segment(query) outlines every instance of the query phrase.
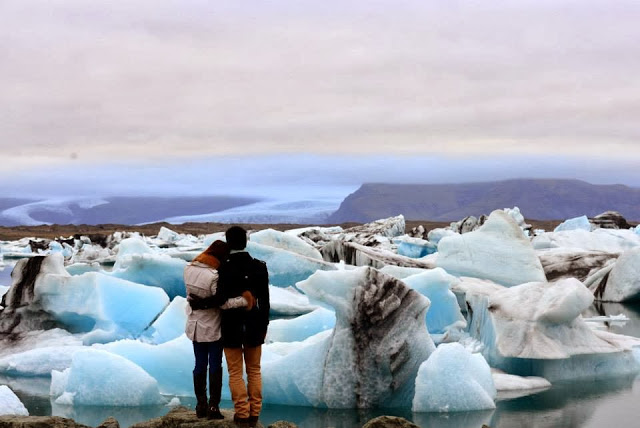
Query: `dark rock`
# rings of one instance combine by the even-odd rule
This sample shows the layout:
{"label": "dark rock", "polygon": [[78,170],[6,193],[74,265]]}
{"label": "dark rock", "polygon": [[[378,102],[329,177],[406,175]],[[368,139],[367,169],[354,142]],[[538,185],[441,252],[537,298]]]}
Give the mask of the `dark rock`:
{"label": "dark rock", "polygon": [[[165,416],[136,424],[131,426],[131,428],[202,428],[209,427],[232,428],[238,428],[233,419],[234,412],[231,410],[221,409],[221,413],[225,416],[225,420],[217,420],[197,419],[195,411],[182,406],[178,406],[173,409]],[[265,428],[259,421],[256,427]]]}
{"label": "dark rock", "polygon": [[113,417],[109,417],[104,421],[97,427],[95,428],[120,428],[119,422]]}
{"label": "dark rock", "polygon": [[291,422],[283,421],[276,421],[268,426],[267,428],[298,428],[297,425]]}
{"label": "dark rock", "polygon": [[405,419],[400,417],[388,416],[381,416],[370,420],[361,428],[420,428],[420,427]]}
{"label": "dark rock", "polygon": [[4,416],[0,416],[0,428],[90,428],[88,426],[76,423],[74,420],[55,416],[28,416],[6,415]]}
{"label": "dark rock", "polygon": [[619,212],[613,211],[607,211],[594,217],[589,219],[590,223],[598,228],[609,229],[628,229],[632,227],[627,221]]}

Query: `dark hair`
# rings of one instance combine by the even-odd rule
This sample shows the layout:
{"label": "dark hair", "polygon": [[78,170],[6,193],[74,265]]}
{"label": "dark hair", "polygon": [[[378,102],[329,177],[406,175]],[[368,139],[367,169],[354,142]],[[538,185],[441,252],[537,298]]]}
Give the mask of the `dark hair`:
{"label": "dark hair", "polygon": [[219,240],[215,240],[203,253],[216,257],[220,261],[224,261],[229,254],[230,249],[228,244],[226,242]]}
{"label": "dark hair", "polygon": [[245,229],[239,226],[233,226],[226,230],[225,234],[227,243],[231,250],[241,250],[245,249],[247,242],[247,233]]}

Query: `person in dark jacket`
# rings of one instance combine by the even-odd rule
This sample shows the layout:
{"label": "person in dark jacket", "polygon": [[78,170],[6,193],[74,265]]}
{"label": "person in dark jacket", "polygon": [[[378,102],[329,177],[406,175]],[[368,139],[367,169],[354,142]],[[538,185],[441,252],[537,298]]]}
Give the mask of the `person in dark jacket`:
{"label": "person in dark jacket", "polygon": [[[219,269],[219,286],[226,299],[240,296],[248,289],[256,300],[252,310],[234,309],[223,311],[221,329],[223,345],[229,373],[229,384],[235,410],[234,421],[256,427],[262,406],[261,357],[261,347],[264,342],[269,322],[270,303],[268,286],[269,282],[267,268],[265,263],[250,256],[246,250],[247,232],[239,226],[233,226],[226,231],[226,240],[231,252]],[[243,359],[246,366],[247,384],[243,381]]]}

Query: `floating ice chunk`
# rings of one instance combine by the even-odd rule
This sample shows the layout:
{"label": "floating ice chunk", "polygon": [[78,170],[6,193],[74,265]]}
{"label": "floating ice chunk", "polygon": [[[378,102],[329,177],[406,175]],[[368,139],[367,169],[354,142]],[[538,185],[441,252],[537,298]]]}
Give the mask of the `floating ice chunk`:
{"label": "floating ice chunk", "polygon": [[72,247],[65,243],[64,245],[54,240],[49,242],[49,253],[61,253],[65,259],[69,259],[73,256],[74,252]]}
{"label": "floating ice chunk", "polygon": [[101,270],[100,264],[96,262],[90,263],[83,262],[79,263],[75,263],[67,266],[66,267],[67,272],[72,275],[80,275],[89,272],[97,272]]}
{"label": "floating ice chunk", "polygon": [[84,347],[80,346],[52,346],[50,347],[41,347],[21,352],[10,354],[0,357],[0,373],[13,376],[50,376],[52,370],[56,370],[60,371],[70,367],[73,355]]}
{"label": "floating ice chunk", "polygon": [[157,381],[140,367],[123,357],[96,349],[86,349],[75,353],[73,358],[71,367],[62,372],[53,371],[51,390],[53,396],[64,402],[59,404],[65,404],[102,406],[135,406],[160,404],[165,402],[159,391]]}
{"label": "floating ice chunk", "polygon": [[625,252],[620,256],[613,266],[607,278],[604,278],[594,290],[597,299],[602,301],[621,302],[635,300],[640,297],[640,247],[636,247]]}
{"label": "floating ice chunk", "polygon": [[166,405],[166,406],[171,408],[180,406],[181,404],[181,402],[179,398],[177,397],[173,397]]}
{"label": "floating ice chunk", "polygon": [[452,412],[491,409],[495,408],[494,399],[496,395],[496,391],[491,374],[491,369],[481,354],[472,354],[461,345],[457,343],[441,344],[430,357],[421,365],[416,379],[415,396],[413,400],[412,411],[417,412]]}
{"label": "floating ice chunk", "polygon": [[71,334],[65,330],[59,328],[55,328],[50,330],[38,330],[15,334],[10,337],[6,337],[0,340],[0,356],[4,357],[8,355],[34,350],[38,348],[82,346],[82,342],[81,338]]}
{"label": "floating ice chunk", "polygon": [[436,228],[428,231],[427,237],[428,241],[434,244],[438,245],[441,240],[445,237],[459,235],[452,230],[448,228]]}
{"label": "floating ice chunk", "polygon": [[[165,292],[158,288],[145,286],[91,271],[79,276],[71,276],[61,267],[61,274],[47,274],[37,278],[35,289],[36,301],[71,331],[80,332],[101,331],[102,340],[112,340],[122,337],[138,337],[168,304],[169,300]],[[86,337],[86,341],[91,343],[92,338]],[[58,262],[62,263],[61,256]]]}
{"label": "floating ice chunk", "polygon": [[498,369],[492,369],[491,371],[495,387],[498,392],[505,391],[516,391],[534,389],[542,389],[551,387],[551,383],[547,380],[541,377],[530,376],[528,377],[524,377],[508,374]]}
{"label": "floating ice chunk", "polygon": [[184,333],[187,318],[186,313],[186,307],[188,304],[186,298],[177,296],[145,332],[144,337],[149,339],[151,343],[158,344],[165,343],[178,337]]}
{"label": "floating ice chunk", "polygon": [[334,328],[335,322],[335,312],[324,308],[318,308],[312,312],[292,319],[286,319],[274,320],[270,322],[266,339],[267,343],[276,342],[286,342],[301,341],[320,332]]}
{"label": "floating ice chunk", "polygon": [[591,251],[561,248],[539,250],[538,254],[546,276],[549,281],[560,279],[573,277],[585,282],[585,286],[590,280],[587,280],[602,269],[615,263],[619,255],[618,253],[610,253],[599,251]]}
{"label": "floating ice chunk", "polygon": [[308,313],[316,309],[318,306],[311,304],[307,296],[299,292],[291,287],[285,288],[269,286],[270,302],[270,313],[273,315],[300,315]]}
{"label": "floating ice chunk", "polygon": [[121,257],[119,252],[114,269],[109,274],[114,277],[137,283],[161,288],[166,292],[170,299],[179,296],[186,297],[186,290],[183,277],[184,269],[187,263],[185,260],[174,258],[164,254],[128,254]]}
{"label": "floating ice chunk", "polygon": [[429,310],[426,315],[426,321],[428,329],[431,334],[444,333],[450,327],[454,325],[463,328],[466,326],[466,322],[460,310],[456,297],[451,290],[451,287],[459,282],[457,278],[450,275],[440,268],[436,268],[419,274],[410,276],[404,279],[403,282],[413,289],[425,296],[432,302]]}
{"label": "floating ice chunk", "polygon": [[328,340],[333,333],[333,329],[329,329],[320,332],[301,341],[291,342],[275,342],[265,344],[263,350],[267,350],[272,359],[269,362],[277,360],[277,356],[285,356],[289,354],[300,350],[310,345],[313,345]]}
{"label": "floating ice chunk", "polygon": [[545,274],[540,262],[528,238],[524,236],[521,229],[509,215],[502,211],[496,210],[489,217],[482,227],[475,231],[442,239],[438,246],[438,253],[437,264],[451,274],[462,276],[469,276],[488,279],[507,286],[515,285],[533,281],[546,281]]}
{"label": "floating ice chunk", "polygon": [[28,416],[29,412],[20,400],[8,386],[4,385],[0,385],[0,415],[19,415]]}
{"label": "floating ice chunk", "polygon": [[589,231],[594,230],[586,215],[578,217],[569,219],[566,220],[555,228],[554,231],[555,232],[574,230],[582,230]]}
{"label": "floating ice chunk", "polygon": [[337,270],[333,264],[320,260],[311,258],[289,251],[252,242],[247,242],[247,251],[254,257],[265,262],[268,270],[270,284],[280,287],[286,287],[293,286],[298,282],[304,280],[318,270]]}
{"label": "floating ice chunk", "polygon": [[157,238],[166,242],[171,243],[175,242],[181,239],[182,237],[183,236],[174,231],[166,227],[162,226],[157,236]]}
{"label": "floating ice chunk", "polygon": [[122,340],[102,345],[94,345],[95,348],[119,355],[131,361],[143,369],[150,375],[158,381],[160,392],[166,395],[193,396],[192,371],[194,367],[194,356],[192,343],[184,334],[177,338],[159,345],[144,343],[137,340]]}
{"label": "floating ice chunk", "polygon": [[116,263],[127,256],[133,255],[148,254],[152,254],[153,250],[148,246],[142,238],[138,237],[131,237],[122,240],[118,245],[117,259]]}
{"label": "floating ice chunk", "polygon": [[282,249],[289,251],[314,259],[322,260],[322,256],[319,251],[298,237],[292,234],[278,231],[271,229],[266,229],[252,233],[249,237],[250,241],[259,244]]}
{"label": "floating ice chunk", "polygon": [[336,325],[330,338],[305,347],[264,365],[263,380],[265,398],[279,404],[324,406],[332,408],[408,406],[413,396],[415,387],[414,379],[419,366],[433,350],[434,346],[423,321],[429,304],[428,299],[408,287],[400,281],[371,268],[360,268],[346,271],[319,271],[298,285],[309,296],[333,307],[336,313]]}
{"label": "floating ice chunk", "polygon": [[636,229],[633,229],[637,235],[640,235],[640,225],[638,225],[634,228]]}
{"label": "floating ice chunk", "polygon": [[206,248],[210,246],[213,242],[217,240],[221,240],[226,242],[225,232],[218,232],[208,235],[206,235],[203,240],[203,248]]}
{"label": "floating ice chunk", "polygon": [[383,273],[387,274],[394,277],[398,279],[403,279],[410,276],[429,271],[427,269],[419,268],[404,267],[391,265],[388,265],[378,269]]}
{"label": "floating ice chunk", "polygon": [[574,230],[555,232],[547,232],[534,237],[531,242],[535,249],[555,248],[559,247],[577,249],[589,251],[599,251],[611,253],[621,253],[631,248],[640,246],[640,235],[631,230],[597,229],[592,232],[584,230]]}
{"label": "floating ice chunk", "polygon": [[420,258],[433,253],[437,252],[437,246],[429,241],[418,238],[414,238],[407,236],[393,238],[393,242],[398,245],[397,252],[400,255],[412,258]]}
{"label": "floating ice chunk", "polygon": [[525,219],[520,210],[519,207],[516,206],[512,208],[505,208],[502,210],[514,219],[514,220],[527,236],[532,226],[526,223]]}
{"label": "floating ice chunk", "polygon": [[635,373],[639,368],[630,351],[634,343],[640,343],[634,338],[591,330],[579,314],[590,306],[593,299],[592,294],[577,279],[566,279],[551,283],[529,283],[509,288],[497,289],[470,287],[466,293],[466,300],[472,309],[469,313],[469,332],[484,344],[483,354],[492,366],[520,376],[541,376],[549,380],[587,378],[596,378]]}

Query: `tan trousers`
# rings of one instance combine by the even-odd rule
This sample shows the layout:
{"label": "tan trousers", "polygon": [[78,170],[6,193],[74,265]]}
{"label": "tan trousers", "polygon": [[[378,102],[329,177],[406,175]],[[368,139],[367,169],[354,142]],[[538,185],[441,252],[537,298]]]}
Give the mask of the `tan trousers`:
{"label": "tan trousers", "polygon": [[[250,416],[259,416],[261,411],[262,403],[262,393],[261,370],[260,362],[261,358],[261,346],[256,347],[234,348],[224,348],[229,374],[229,386],[237,417],[242,418],[246,418]],[[246,366],[247,382],[246,387],[243,378],[243,358]]]}

